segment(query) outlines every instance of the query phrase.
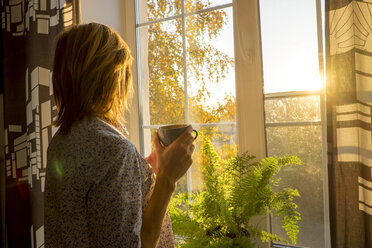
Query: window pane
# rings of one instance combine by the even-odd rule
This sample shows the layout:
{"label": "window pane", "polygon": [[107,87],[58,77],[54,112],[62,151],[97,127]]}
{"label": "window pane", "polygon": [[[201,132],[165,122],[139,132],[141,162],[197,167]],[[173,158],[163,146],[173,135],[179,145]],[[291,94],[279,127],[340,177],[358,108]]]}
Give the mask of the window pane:
{"label": "window pane", "polygon": [[191,189],[193,192],[200,191],[203,187],[203,174],[202,169],[203,163],[206,163],[206,159],[203,155],[202,146],[204,145],[204,141],[203,137],[210,139],[217,153],[221,159],[227,159],[236,154],[237,148],[236,141],[237,143],[236,127],[235,123],[230,125],[223,125],[212,127],[194,127],[194,129],[198,130],[199,134],[198,138],[194,141],[195,149],[193,156],[193,164],[191,168]]}
{"label": "window pane", "polygon": [[142,98],[145,99],[141,102],[143,109],[143,124],[146,125],[150,124],[155,125],[177,123],[185,123],[185,105],[183,65],[183,50],[181,20],[178,19],[159,23],[146,26],[140,28],[141,54],[140,53],[141,69]]}
{"label": "window pane", "polygon": [[321,88],[321,79],[319,75],[318,47],[317,26],[316,1],[300,0],[260,0],[260,13],[262,44],[264,83],[264,93],[309,90],[317,90]]}
{"label": "window pane", "polygon": [[139,18],[139,24],[148,22],[165,18],[173,16],[178,15],[181,13],[181,0],[137,0],[138,4]]}
{"label": "window pane", "polygon": [[231,7],[220,10],[211,11],[189,16],[186,20],[187,56],[187,68],[189,104],[189,117],[191,123],[205,123],[228,122],[234,122],[236,117],[235,100],[235,82],[234,59],[233,22],[232,8]]}
{"label": "window pane", "polygon": [[221,5],[228,4],[232,3],[232,0],[185,0],[185,6],[186,12],[191,12],[204,9]]}
{"label": "window pane", "polygon": [[[194,141],[195,149],[193,155],[193,163],[190,170],[191,174],[191,183],[190,187],[193,192],[200,191],[203,187],[203,178],[202,165],[206,162],[203,156],[202,151],[202,147],[204,143],[204,137],[210,139],[215,148],[216,151],[221,158],[222,159],[226,159],[236,154],[237,150],[236,139],[236,127],[235,123],[230,125],[224,125],[212,127],[203,127],[193,126],[199,133],[198,138]],[[187,192],[187,175],[180,179],[177,183],[176,194],[180,192]],[[154,151],[153,142],[153,133],[158,130],[154,128],[148,129],[145,130],[152,134],[147,136],[150,138],[146,142],[152,145],[147,154],[150,154],[150,149]]]}
{"label": "window pane", "polygon": [[[279,183],[284,187],[288,187],[297,188],[301,196],[300,198],[296,198],[295,201],[298,205],[298,209],[301,214],[301,220],[299,223],[300,230],[297,243],[299,246],[312,247],[324,247],[324,221],[323,198],[323,183],[322,152],[321,125],[317,126],[287,127],[271,127],[267,128],[267,144],[269,156],[297,155],[302,161],[302,165],[285,168],[278,174],[283,180]],[[275,234],[285,235],[281,228],[281,221],[273,217],[272,222],[272,229]]]}
{"label": "window pane", "polygon": [[320,113],[320,95],[313,95],[311,96],[295,97],[275,98],[271,98],[265,100],[265,113],[266,123],[288,122],[311,121],[320,121],[321,118]]}

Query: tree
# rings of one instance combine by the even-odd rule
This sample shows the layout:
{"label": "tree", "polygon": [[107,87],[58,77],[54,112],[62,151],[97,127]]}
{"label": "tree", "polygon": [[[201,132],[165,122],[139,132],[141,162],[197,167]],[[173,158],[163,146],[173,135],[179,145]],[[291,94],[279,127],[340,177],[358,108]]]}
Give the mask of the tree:
{"label": "tree", "polygon": [[[184,78],[183,42],[182,35],[182,19],[178,18],[171,21],[161,22],[150,25],[147,30],[148,34],[148,56],[150,107],[150,116],[151,124],[164,124],[184,122],[185,113]],[[217,83],[222,80],[233,66],[233,59],[212,46],[204,38],[213,39],[218,38],[221,30],[227,21],[227,13],[223,10],[219,11],[209,11],[187,17],[186,22],[187,62],[187,72],[190,78],[194,79],[198,85],[199,90],[190,95],[189,104],[191,119],[202,123],[206,121],[213,122],[223,119],[235,120],[235,113],[227,113],[228,118],[224,115],[224,107],[222,103],[212,108],[205,108],[205,102],[212,92],[208,89],[214,85],[207,85],[208,81]],[[180,13],[181,0],[147,0],[147,13],[149,21],[167,17],[169,13]],[[204,9],[211,5],[211,0],[186,1],[185,11],[199,9]],[[231,96],[226,101],[227,107],[234,111],[231,106],[235,99]],[[213,112],[218,112],[219,116],[210,117]],[[190,80],[186,87],[191,88]]]}
{"label": "tree", "polygon": [[[187,68],[189,96],[188,100],[189,120],[194,123],[234,122],[236,116],[235,97],[227,94],[223,101],[211,106],[206,103],[213,93],[210,89],[215,87],[227,74],[234,64],[233,58],[215,48],[207,42],[210,40],[219,38],[220,32],[229,19],[225,10],[204,12],[186,17],[185,25],[186,35]],[[179,123],[185,123],[184,64],[184,56],[182,33],[182,17],[170,21],[158,22],[142,28],[142,32],[147,33],[148,41],[149,102],[150,123],[153,125]],[[157,20],[181,13],[181,0],[147,0],[147,21]],[[217,149],[223,154],[228,155],[236,152],[235,137],[235,129],[221,131],[218,127],[198,129],[218,145]],[[200,168],[202,162],[200,148],[203,142],[200,138],[196,143],[196,147],[194,155],[194,164],[192,168],[193,184],[197,190],[202,185]],[[212,1],[206,0],[185,1],[185,12],[204,9],[212,5]],[[182,180],[179,186],[179,190],[186,190],[186,181]],[[197,89],[191,92],[191,88],[196,85]]]}

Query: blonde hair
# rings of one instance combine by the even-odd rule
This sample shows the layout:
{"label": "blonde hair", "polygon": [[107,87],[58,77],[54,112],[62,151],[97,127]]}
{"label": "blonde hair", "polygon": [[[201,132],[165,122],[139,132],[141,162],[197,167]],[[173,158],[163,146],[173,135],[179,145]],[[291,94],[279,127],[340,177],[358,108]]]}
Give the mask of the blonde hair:
{"label": "blonde hair", "polygon": [[87,116],[94,116],[103,118],[114,125],[122,125],[124,121],[124,112],[127,107],[127,101],[132,89],[132,76],[130,67],[133,60],[128,46],[117,33],[110,28],[102,24],[96,23],[88,23],[90,24],[75,25],[62,32],[59,36],[56,44],[53,67],[53,83],[54,97],[58,112],[57,120],[53,124],[59,126],[62,133],[64,134],[68,133],[75,122]]}

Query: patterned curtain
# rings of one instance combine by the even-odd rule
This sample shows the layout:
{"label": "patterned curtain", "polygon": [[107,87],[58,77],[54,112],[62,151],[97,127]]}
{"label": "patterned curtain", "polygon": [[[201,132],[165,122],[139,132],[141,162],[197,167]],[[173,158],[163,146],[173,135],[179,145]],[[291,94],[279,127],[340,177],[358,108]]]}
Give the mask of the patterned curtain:
{"label": "patterned curtain", "polygon": [[372,128],[371,120],[372,112],[372,0],[361,1],[341,0],[326,0],[327,58],[327,90],[328,155],[329,177],[331,237],[332,247],[342,248],[347,247],[353,248],[372,247]]}
{"label": "patterned curtain", "polygon": [[6,224],[8,243],[8,247],[43,247],[44,242],[43,209],[43,195],[45,182],[46,154],[48,144],[56,129],[50,125],[56,116],[56,108],[53,102],[53,91],[51,82],[52,74],[51,68],[53,48],[55,36],[65,27],[78,22],[79,18],[79,2],[70,0],[1,0],[2,28],[2,79],[4,91],[4,117],[5,139],[5,168],[0,168],[6,171]]}

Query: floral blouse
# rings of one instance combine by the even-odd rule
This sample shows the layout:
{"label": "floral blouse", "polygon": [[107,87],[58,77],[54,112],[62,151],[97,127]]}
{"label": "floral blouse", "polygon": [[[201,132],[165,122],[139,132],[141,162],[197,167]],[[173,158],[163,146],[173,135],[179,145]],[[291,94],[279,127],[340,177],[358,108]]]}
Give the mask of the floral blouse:
{"label": "floral blouse", "polygon": [[[142,215],[150,198],[154,186],[155,176],[152,169],[145,159],[138,153],[134,145],[124,136],[123,132],[104,121],[98,118],[86,118],[72,126],[70,134],[63,136],[58,131],[53,138],[48,148],[45,193],[45,248],[90,247],[141,247],[140,233],[142,222]],[[174,247],[171,223],[167,214],[162,227],[158,248]]]}

